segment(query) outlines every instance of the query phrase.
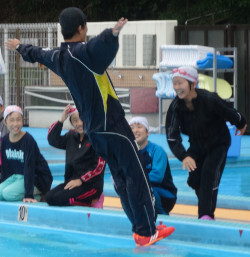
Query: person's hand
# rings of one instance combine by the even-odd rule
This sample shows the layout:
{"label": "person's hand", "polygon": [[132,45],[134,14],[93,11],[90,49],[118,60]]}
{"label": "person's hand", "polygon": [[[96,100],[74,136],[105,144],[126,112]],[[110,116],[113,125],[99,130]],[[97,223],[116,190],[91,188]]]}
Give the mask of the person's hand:
{"label": "person's hand", "polygon": [[37,203],[38,201],[36,199],[30,198],[23,198],[23,202],[26,203]]}
{"label": "person's hand", "polygon": [[126,19],[122,17],[123,18],[120,18],[114,27],[112,31],[112,32],[114,36],[118,36],[119,34],[119,33],[125,24],[127,23],[128,19]]}
{"label": "person's hand", "polygon": [[62,123],[68,118],[69,112],[71,108],[71,106],[69,103],[65,108],[63,112],[59,121]]}
{"label": "person's hand", "polygon": [[[247,124],[241,129],[236,128],[235,136],[239,136],[244,134],[246,130],[247,126]],[[238,135],[239,130],[240,132]]]}
{"label": "person's hand", "polygon": [[83,182],[82,181],[81,179],[74,179],[76,180],[72,180],[68,182],[64,188],[65,190],[68,189],[70,190],[76,187],[77,187],[81,186]]}
{"label": "person's hand", "polygon": [[188,156],[182,161],[183,165],[183,170],[187,169],[189,172],[193,171],[197,168],[195,160],[189,156]]}
{"label": "person's hand", "polygon": [[16,46],[20,44],[21,44],[20,40],[16,39],[8,39],[5,43],[5,47],[9,50],[16,50]]}

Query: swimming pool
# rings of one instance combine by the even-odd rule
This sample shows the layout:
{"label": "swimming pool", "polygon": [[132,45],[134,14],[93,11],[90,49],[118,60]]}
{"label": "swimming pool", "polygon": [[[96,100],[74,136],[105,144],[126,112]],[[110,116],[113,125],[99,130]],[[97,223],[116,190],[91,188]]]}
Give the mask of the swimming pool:
{"label": "swimming pool", "polygon": [[[172,216],[168,217],[159,215],[158,221],[175,227],[176,231],[168,238],[161,241],[150,247],[136,247],[131,234],[131,225],[123,211],[105,210],[99,210],[82,207],[51,207],[44,203],[28,204],[28,215],[27,222],[18,221],[18,209],[22,203],[12,203],[0,202],[0,256],[7,257],[32,256],[44,256],[48,257],[57,256],[87,256],[110,257],[117,256],[122,257],[137,256],[144,257],[148,256],[187,257],[231,257],[250,256],[250,225],[245,223],[239,223],[216,221],[202,221],[195,218],[176,217]],[[249,144],[243,141],[242,156],[237,159],[230,159],[223,175],[218,201],[218,207],[224,205],[241,208],[248,208],[250,193],[248,185],[249,177]],[[62,181],[64,169],[64,151],[50,148],[46,139],[47,129],[26,129],[35,137],[42,152],[53,168],[53,175],[55,180]],[[179,201],[188,204],[196,204],[196,196],[186,184],[187,174],[180,169],[180,163],[175,159],[170,159],[170,163],[173,167],[173,177],[179,189],[178,193]],[[105,194],[113,194],[114,190],[108,171],[105,180]],[[152,135],[151,139],[166,143],[162,138],[162,135]]]}
{"label": "swimming pool", "polygon": [[1,233],[0,238],[0,251],[2,257],[9,256],[50,257],[60,256],[62,257],[71,256],[92,257],[97,256],[102,257],[106,257],[121,256],[119,257],[139,256],[143,257],[150,256],[157,256],[180,257],[184,256],[197,257],[217,257],[215,256],[225,257],[232,256],[230,257],[250,256],[247,252],[240,249],[230,249],[230,246],[221,250],[221,246],[211,246],[204,244],[188,242],[188,244],[184,242],[167,239],[152,246],[148,247],[136,247],[131,237],[110,236],[86,233],[79,233],[68,231],[25,226],[6,224],[0,224],[0,229]]}
{"label": "swimming pool", "polygon": [[136,256],[147,257],[145,256],[192,257],[199,257],[201,256],[212,257],[218,256],[223,257],[250,256],[250,226],[245,224],[205,221],[200,221],[192,218],[168,217],[159,215],[158,221],[168,225],[174,226],[176,230],[170,237],[161,241],[150,247],[136,247],[133,239],[131,235],[131,226],[123,211],[102,210],[82,207],[51,207],[41,203],[28,205],[28,218],[27,222],[17,221],[18,208],[23,203],[10,203],[0,202],[1,213],[0,214],[0,252],[2,257],[17,256],[44,256],[48,257],[57,256],[87,256],[109,257],[118,256],[123,257]]}

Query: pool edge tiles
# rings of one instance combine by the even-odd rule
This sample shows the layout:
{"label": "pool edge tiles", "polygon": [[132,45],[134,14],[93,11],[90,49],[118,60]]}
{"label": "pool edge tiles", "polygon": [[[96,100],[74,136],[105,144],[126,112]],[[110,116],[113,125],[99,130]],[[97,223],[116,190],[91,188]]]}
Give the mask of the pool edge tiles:
{"label": "pool edge tiles", "polygon": [[[18,221],[18,208],[25,205],[21,202],[13,203],[0,202],[0,206],[1,210],[0,215],[0,223],[22,224],[26,226],[32,226],[55,229],[59,230],[60,229],[94,234],[98,234],[120,236],[132,236],[131,225],[123,211],[109,210],[103,210],[91,208],[79,207],[51,207],[44,203],[32,204],[25,204],[28,208],[28,215],[27,222],[22,221]],[[169,240],[176,240],[186,242],[196,242],[211,245],[218,245],[240,247],[243,249],[250,249],[250,225],[234,222],[210,221],[203,221],[192,218],[176,217],[159,215],[158,218],[157,223],[161,222],[166,225],[175,227],[175,231],[169,238]]]}
{"label": "pool edge tiles", "polygon": [[[49,206],[45,203],[27,204],[20,202],[10,203],[4,202],[0,202],[0,207],[2,211],[0,213],[0,222],[18,223],[19,224],[23,223],[25,225],[37,226],[50,227],[56,229],[62,229],[69,230],[92,233],[113,233],[113,227],[120,227],[119,233],[126,235],[130,232],[130,224],[124,213],[120,211],[110,213],[109,211],[92,208],[71,206],[67,207],[59,207]],[[27,222],[23,221],[18,221],[19,211],[20,206],[26,206],[28,210],[28,215]],[[103,224],[102,220],[106,221],[105,222],[105,226],[100,225]]]}

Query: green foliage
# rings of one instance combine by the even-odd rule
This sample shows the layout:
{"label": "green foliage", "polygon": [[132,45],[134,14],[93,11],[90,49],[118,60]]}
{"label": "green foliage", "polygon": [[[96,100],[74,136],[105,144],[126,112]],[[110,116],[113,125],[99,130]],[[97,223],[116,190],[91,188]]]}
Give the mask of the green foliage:
{"label": "green foliage", "polygon": [[89,21],[110,21],[116,20],[122,16],[126,17],[130,20],[142,20],[177,19],[179,25],[184,24],[188,19],[188,24],[228,24],[226,23],[239,24],[250,23],[250,18],[249,14],[250,8],[250,0],[212,0],[208,1],[194,0],[159,0],[155,1],[149,0],[126,0],[122,1],[112,0],[29,0],[1,0],[0,19],[0,23],[51,22],[57,22],[61,10],[69,6],[73,6],[81,8],[87,16]]}

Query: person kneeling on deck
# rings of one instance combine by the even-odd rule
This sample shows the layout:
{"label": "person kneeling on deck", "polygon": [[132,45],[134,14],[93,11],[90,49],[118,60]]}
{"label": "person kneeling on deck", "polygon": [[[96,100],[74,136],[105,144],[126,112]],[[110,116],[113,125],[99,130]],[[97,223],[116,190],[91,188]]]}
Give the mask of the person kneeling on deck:
{"label": "person kneeling on deck", "polygon": [[0,185],[0,201],[21,201],[30,203],[34,203],[42,200],[44,194],[50,190],[53,178],[52,176],[47,162],[42,155],[35,140],[28,132],[22,131],[23,123],[23,113],[21,107],[14,105],[9,105],[4,112],[4,119],[8,129],[9,133],[4,136],[2,140],[1,152],[2,158],[2,182]]}
{"label": "person kneeling on deck", "polygon": [[167,155],[162,147],[149,141],[148,142],[149,130],[149,125],[147,119],[144,117],[134,117],[130,120],[129,124],[135,136],[137,144],[142,151],[144,161],[144,165],[149,175],[149,179],[151,183],[154,195],[156,200],[155,203],[156,210],[158,214],[164,214],[169,215],[169,213],[173,208],[176,202],[177,198],[177,189],[174,184],[171,173]]}
{"label": "person kneeling on deck", "polygon": [[[103,208],[104,195],[103,193],[105,162],[101,157],[97,155],[90,143],[88,137],[84,132],[84,128],[83,123],[79,117],[79,114],[75,106],[67,105],[65,108],[59,121],[55,122],[50,128],[48,134],[48,140],[49,144],[57,148],[66,150],[65,180],[64,183],[58,185],[46,194],[45,199],[49,205],[62,206],[78,205],[83,206],[89,206],[97,208]],[[69,131],[64,135],[61,135],[64,121],[68,118],[74,129]]]}

